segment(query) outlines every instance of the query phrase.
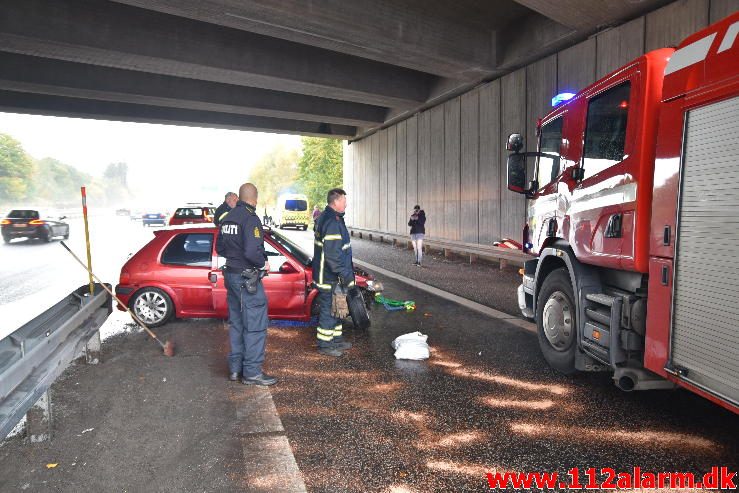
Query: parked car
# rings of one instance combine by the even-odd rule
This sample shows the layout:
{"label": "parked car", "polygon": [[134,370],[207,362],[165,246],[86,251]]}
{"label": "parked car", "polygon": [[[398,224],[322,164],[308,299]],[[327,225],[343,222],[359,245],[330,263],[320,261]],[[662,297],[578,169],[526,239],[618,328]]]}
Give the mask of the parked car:
{"label": "parked car", "polygon": [[212,223],[214,218],[215,208],[212,204],[196,204],[192,203],[178,208],[174,213],[169,220],[169,225],[171,226],[191,224]]}
{"label": "parked car", "polygon": [[155,225],[166,226],[167,220],[166,215],[162,213],[143,213],[142,216],[142,224],[145,226],[153,226]]}
{"label": "parked car", "polygon": [[[228,311],[223,274],[221,269],[226,261],[215,252],[216,228],[210,224],[162,229],[155,232],[155,238],[130,258],[122,268],[115,294],[151,328],[162,325],[172,318],[228,318]],[[264,241],[270,265],[269,275],[262,280],[268,299],[268,313],[270,318],[306,321],[317,312],[317,290],[312,285],[311,256],[294,243],[277,232],[265,228]],[[356,268],[356,282],[370,305],[373,298],[367,293],[380,286],[371,275]]]}
{"label": "parked car", "polygon": [[57,220],[53,220],[47,217],[42,218],[38,210],[22,209],[17,209],[9,212],[6,218],[2,219],[0,222],[3,240],[8,244],[12,239],[23,237],[31,239],[38,239],[48,242],[57,236],[68,240],[69,234],[69,225],[65,222],[61,221],[67,217],[61,216]]}
{"label": "parked car", "polygon": [[134,210],[130,212],[129,218],[133,221],[138,221],[142,219],[143,213],[138,210]]}
{"label": "parked car", "polygon": [[130,216],[131,212],[129,209],[122,208],[116,210],[116,215],[119,216]]}

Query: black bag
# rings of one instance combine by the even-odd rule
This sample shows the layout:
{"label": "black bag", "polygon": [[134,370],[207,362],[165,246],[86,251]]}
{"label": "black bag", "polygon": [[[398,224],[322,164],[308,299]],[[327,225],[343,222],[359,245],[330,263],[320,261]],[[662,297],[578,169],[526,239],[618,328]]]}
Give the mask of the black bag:
{"label": "black bag", "polygon": [[349,289],[347,295],[347,302],[351,318],[355,327],[362,330],[369,328],[371,324],[368,310],[361,292],[359,288],[354,287]]}

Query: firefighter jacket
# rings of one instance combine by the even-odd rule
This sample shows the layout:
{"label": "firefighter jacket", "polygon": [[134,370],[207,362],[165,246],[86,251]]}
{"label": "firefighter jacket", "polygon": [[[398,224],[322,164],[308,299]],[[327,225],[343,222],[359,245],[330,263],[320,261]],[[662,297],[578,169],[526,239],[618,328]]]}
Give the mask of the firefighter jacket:
{"label": "firefighter jacket", "polygon": [[264,246],[264,236],[261,222],[256,214],[255,208],[240,200],[236,206],[224,217],[219,227],[216,248],[218,254],[226,258],[226,267],[230,270],[237,272],[253,268],[260,269],[265,266],[266,256]]}
{"label": "firefighter jacket", "polygon": [[346,287],[354,286],[354,277],[350,239],[349,233],[344,222],[344,213],[337,212],[328,205],[323,212],[315,222],[314,227],[314,252],[312,268],[313,281],[320,290],[327,291],[341,278]]}

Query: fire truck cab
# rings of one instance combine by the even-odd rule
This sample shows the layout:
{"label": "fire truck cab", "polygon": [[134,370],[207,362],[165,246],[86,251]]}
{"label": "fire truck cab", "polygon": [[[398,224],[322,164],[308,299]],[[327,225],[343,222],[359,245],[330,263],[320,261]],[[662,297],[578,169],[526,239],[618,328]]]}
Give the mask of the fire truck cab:
{"label": "fire truck cab", "polygon": [[625,391],[682,386],[739,413],[739,269],[735,261],[739,253],[739,12],[685,39],[676,49],[666,48],[647,53],[577,93],[554,99],[555,108],[538,123],[536,152],[525,152],[520,133],[509,136],[508,188],[529,198],[523,236],[524,250],[537,256],[526,262],[518,297],[523,315],[536,320],[540,349],[551,366],[566,374],[578,371],[613,371],[615,384]]}

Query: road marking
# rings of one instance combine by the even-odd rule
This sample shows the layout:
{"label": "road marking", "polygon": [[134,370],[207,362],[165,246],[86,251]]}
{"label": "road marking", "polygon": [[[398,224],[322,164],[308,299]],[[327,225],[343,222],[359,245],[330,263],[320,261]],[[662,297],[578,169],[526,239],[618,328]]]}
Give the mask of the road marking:
{"label": "road marking", "polygon": [[239,385],[231,390],[231,396],[236,402],[236,417],[242,425],[243,434],[241,439],[244,462],[244,480],[248,485],[247,490],[251,492],[265,492],[306,493],[307,491],[303,478],[294,456],[269,389],[264,387]]}
{"label": "road marking", "polygon": [[537,333],[535,324],[519,318],[494,309],[462,297],[427,284],[401,275],[360,260],[354,259],[353,262],[358,265],[369,270],[390,278],[398,280],[414,287],[483,314],[492,318],[503,320],[508,323],[533,333]]}

